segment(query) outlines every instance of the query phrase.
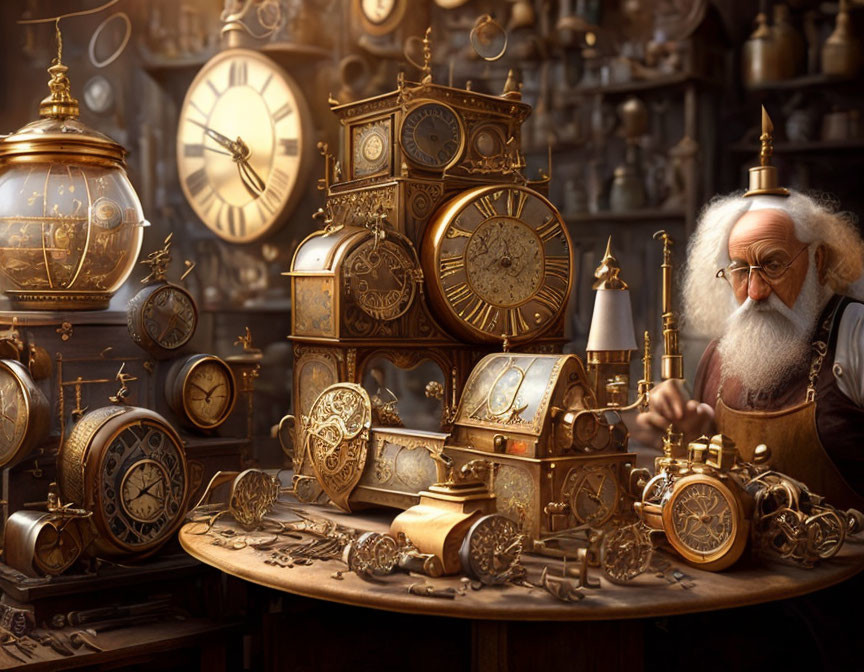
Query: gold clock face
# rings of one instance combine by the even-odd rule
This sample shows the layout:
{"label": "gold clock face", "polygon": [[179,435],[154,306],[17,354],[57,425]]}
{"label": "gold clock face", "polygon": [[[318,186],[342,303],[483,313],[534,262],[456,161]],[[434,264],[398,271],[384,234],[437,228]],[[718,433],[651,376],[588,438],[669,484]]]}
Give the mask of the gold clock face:
{"label": "gold clock face", "polygon": [[463,151],[464,135],[461,122],[456,112],[449,107],[439,103],[424,103],[410,110],[402,121],[400,136],[402,149],[409,161],[421,168],[436,170],[445,168],[453,163]]}
{"label": "gold clock face", "polygon": [[365,177],[388,171],[390,167],[391,159],[390,120],[386,119],[352,128],[352,176],[356,178]]}
{"label": "gold clock face", "polygon": [[381,241],[369,240],[363,243],[347,257],[346,265],[351,295],[355,303],[364,313],[377,320],[390,321],[403,315],[412,305],[416,290],[414,275],[417,263],[402,246],[387,240]]}
{"label": "gold clock face", "polygon": [[78,558],[82,550],[82,542],[76,521],[72,519],[46,522],[38,532],[35,542],[33,556],[34,562],[41,571],[50,575],[59,575],[71,566]]}
{"label": "gold clock face", "polygon": [[168,477],[164,468],[156,461],[149,459],[144,459],[134,464],[124,475],[121,487],[121,504],[128,515],[133,519],[140,522],[151,523],[159,518],[165,509],[168,486]]}
{"label": "gold clock face", "polygon": [[571,244],[560,215],[547,199],[529,188],[518,186],[493,186],[473,188],[444,205],[428,227],[422,257],[430,297],[446,323],[465,338],[483,341],[501,340],[505,335],[511,342],[526,341],[538,336],[560,316],[566,305],[571,286]]}
{"label": "gold clock face", "polygon": [[223,239],[233,242],[247,242],[260,238],[280,225],[291,212],[302,192],[301,178],[306,174],[305,146],[309,141],[304,130],[309,126],[309,115],[302,92],[290,76],[266,56],[250,50],[231,49],[210,60],[198,74],[189,89],[181,110],[177,141],[178,173],[185,196],[203,223]]}
{"label": "gold clock face", "polygon": [[14,458],[26,438],[29,422],[29,407],[26,392],[24,386],[12,369],[3,361],[0,365],[0,464],[5,464]]}
{"label": "gold clock face", "polygon": [[736,529],[733,507],[734,503],[717,485],[706,482],[694,482],[681,487],[671,498],[667,506],[671,507],[671,521],[675,538],[688,550],[700,556],[708,556],[720,552],[726,547],[731,546]]}
{"label": "gold clock face", "polygon": [[188,487],[184,457],[173,436],[159,423],[148,421],[132,421],[116,434],[105,451],[100,462],[98,484],[101,517],[106,525],[106,531],[115,542],[128,549],[148,547],[163,540],[175,527],[182,514]]}
{"label": "gold clock face", "polygon": [[223,423],[231,413],[236,400],[236,386],[233,373],[225,362],[215,356],[205,356],[195,362],[189,370],[183,383],[183,406],[188,419],[201,428],[213,428]]}
{"label": "gold clock face", "polygon": [[608,466],[593,466],[575,470],[569,474],[562,489],[569,505],[571,513],[579,525],[587,524],[597,526],[604,524],[616,511],[619,497],[618,482],[612,467]]}
{"label": "gold clock face", "polygon": [[194,334],[197,324],[197,311],[193,301],[187,292],[181,288],[167,284],[153,293],[142,309],[143,325],[147,334],[158,346],[167,350],[175,350],[186,344]]}

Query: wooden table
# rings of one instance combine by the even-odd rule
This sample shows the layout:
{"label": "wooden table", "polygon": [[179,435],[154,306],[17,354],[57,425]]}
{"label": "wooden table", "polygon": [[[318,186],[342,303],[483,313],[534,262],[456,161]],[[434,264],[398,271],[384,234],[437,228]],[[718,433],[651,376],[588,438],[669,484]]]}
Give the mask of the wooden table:
{"label": "wooden table", "polygon": [[[178,534],[183,548],[196,558],[231,575],[273,590],[319,600],[406,614],[471,619],[471,670],[507,670],[508,645],[515,635],[537,642],[541,636],[585,642],[584,650],[589,651],[600,641],[619,656],[619,669],[641,670],[642,643],[641,629],[634,629],[635,619],[654,619],[680,614],[727,609],[803,595],[842,582],[864,569],[864,542],[851,539],[836,557],[810,570],[779,562],[768,564],[743,563],[722,573],[704,572],[685,565],[660,550],[657,556],[669,562],[683,577],[683,582],[668,578],[674,573],[667,570],[663,577],[648,572],[627,585],[612,585],[595,569],[591,577],[600,578],[600,588],[585,588],[586,599],[570,603],[561,602],[543,590],[514,586],[484,587],[447,599],[418,596],[408,593],[408,585],[427,582],[438,588],[461,586],[458,576],[436,579],[397,573],[373,582],[361,580],[338,561],[314,561],[311,565],[284,567],[264,563],[272,551],[261,551],[246,547],[237,550],[213,543],[215,536],[199,534],[204,528],[200,523],[189,523]],[[380,512],[348,515],[329,507],[305,506],[305,510],[353,528],[386,533],[393,514]],[[528,555],[524,559],[531,582],[537,582],[544,565],[561,575],[560,561]],[[247,535],[227,519],[216,524],[235,533],[240,545],[263,537],[257,533]],[[352,618],[364,620],[363,626],[373,631],[374,612],[361,611]],[[566,621],[583,621],[582,626],[567,628]],[[533,629],[525,621],[546,621]],[[567,654],[567,663],[577,664],[572,652]],[[290,513],[278,516],[290,521]],[[309,606],[296,612],[309,613]],[[511,661],[511,669],[522,669]]]}

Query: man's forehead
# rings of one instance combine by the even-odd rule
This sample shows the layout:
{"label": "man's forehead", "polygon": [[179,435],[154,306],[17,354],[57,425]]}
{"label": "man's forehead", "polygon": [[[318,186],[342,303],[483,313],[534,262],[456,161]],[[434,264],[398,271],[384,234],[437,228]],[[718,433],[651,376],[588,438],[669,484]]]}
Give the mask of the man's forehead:
{"label": "man's forehead", "polygon": [[767,208],[748,211],[736,222],[731,231],[729,239],[729,245],[730,253],[733,249],[740,250],[759,242],[771,242],[783,245],[801,245],[795,233],[794,223],[788,213],[783,210],[774,208]]}

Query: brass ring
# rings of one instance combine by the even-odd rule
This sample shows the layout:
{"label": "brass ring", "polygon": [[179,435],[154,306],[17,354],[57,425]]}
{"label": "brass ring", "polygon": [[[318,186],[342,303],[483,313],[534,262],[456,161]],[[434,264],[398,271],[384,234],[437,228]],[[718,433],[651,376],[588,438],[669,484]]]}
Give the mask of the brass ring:
{"label": "brass ring", "polygon": [[[475,52],[482,59],[489,62],[493,62],[499,60],[505,53],[508,45],[509,37],[507,31],[496,21],[488,14],[484,14],[477,19],[469,35],[470,42]],[[503,43],[500,51],[496,54],[492,56],[485,56],[481,53],[479,29],[486,28],[497,28],[503,36]]]}

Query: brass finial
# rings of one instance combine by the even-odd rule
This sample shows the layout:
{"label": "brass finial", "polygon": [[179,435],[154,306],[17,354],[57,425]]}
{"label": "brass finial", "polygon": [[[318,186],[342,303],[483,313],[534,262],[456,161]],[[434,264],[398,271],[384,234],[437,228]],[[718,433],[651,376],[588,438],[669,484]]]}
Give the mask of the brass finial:
{"label": "brass finial", "polygon": [[128,404],[127,398],[130,390],[127,383],[138,380],[138,378],[130,374],[125,373],[125,362],[123,362],[115,377],[115,380],[120,383],[120,389],[114,394],[116,395],[109,396],[109,401],[115,404],[120,405]]}
{"label": "brass finial", "polygon": [[600,264],[594,272],[595,281],[592,287],[594,289],[614,289],[625,290],[629,287],[619,276],[621,269],[616,258],[611,254],[611,234],[607,242],[607,247],[603,258]]}
{"label": "brass finial", "polygon": [[44,118],[74,118],[79,116],[79,105],[77,100],[72,97],[70,80],[67,76],[68,67],[62,64],[62,38],[58,19],[55,24],[57,43],[57,56],[52,60],[51,65],[47,70],[51,77],[48,83],[50,94],[40,102],[40,116]]}
{"label": "brass finial", "polygon": [[521,100],[522,96],[521,90],[522,86],[522,83],[518,81],[515,70],[511,68],[508,72],[508,74],[501,97],[517,100]]}
{"label": "brass finial", "polygon": [[771,158],[773,154],[773,124],[764,106],[762,106],[762,132],[760,136],[761,147],[760,152],[760,166],[749,168],[749,190],[743,195],[747,197],[757,195],[766,195],[789,196],[789,190],[779,186],[776,167],[771,165]]}
{"label": "brass finial", "polygon": [[237,337],[237,338],[233,343],[234,346],[241,346],[244,354],[250,354],[261,355],[261,349],[253,346],[253,341],[250,328],[246,325],[244,334]]}
{"label": "brass finial", "polygon": [[163,247],[148,254],[140,263],[150,268],[150,273],[142,280],[142,284],[148,284],[152,282],[160,282],[165,280],[167,268],[171,260],[171,255],[170,250],[173,232],[164,239]]}
{"label": "brass finial", "polygon": [[672,283],[673,273],[672,254],[673,238],[664,230],[659,230],[652,236],[656,240],[661,240],[663,244],[663,262],[661,266],[662,310],[662,317],[664,348],[664,353],[661,358],[661,380],[676,379],[683,379],[683,358],[679,350],[678,338],[679,334],[678,325],[678,318],[673,306],[673,288]]}
{"label": "brass finial", "polygon": [[422,84],[429,84],[432,82],[431,63],[432,54],[430,37],[432,29],[431,26],[426,29],[422,42],[423,48],[423,66],[422,71],[424,76],[421,81]]}

